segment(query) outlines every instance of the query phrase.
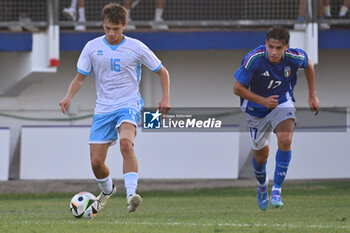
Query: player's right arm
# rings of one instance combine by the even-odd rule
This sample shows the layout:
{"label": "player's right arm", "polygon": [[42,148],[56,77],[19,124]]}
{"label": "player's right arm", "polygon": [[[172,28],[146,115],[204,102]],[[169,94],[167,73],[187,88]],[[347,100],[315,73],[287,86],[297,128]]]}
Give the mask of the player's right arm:
{"label": "player's right arm", "polygon": [[252,102],[254,102],[264,106],[269,109],[273,109],[277,107],[278,103],[278,95],[274,95],[267,97],[267,98],[254,93],[251,91],[238,81],[236,79],[233,90],[234,94],[238,95],[239,96]]}
{"label": "player's right arm", "polygon": [[63,113],[64,114],[65,114],[71,103],[71,100],[76,93],[78,92],[82,85],[84,81],[86,76],[78,72],[77,74],[70,84],[66,95],[59,103],[60,106]]}
{"label": "player's right arm", "polygon": [[278,104],[278,95],[273,95],[266,98],[255,93],[251,91],[247,88],[250,84],[252,78],[253,78],[255,71],[259,66],[261,62],[261,58],[265,56],[265,50],[264,46],[260,46],[247,54],[242,61],[241,66],[235,73],[234,76],[236,79],[233,90],[234,94],[238,95],[240,97],[264,106],[269,109],[274,109]]}

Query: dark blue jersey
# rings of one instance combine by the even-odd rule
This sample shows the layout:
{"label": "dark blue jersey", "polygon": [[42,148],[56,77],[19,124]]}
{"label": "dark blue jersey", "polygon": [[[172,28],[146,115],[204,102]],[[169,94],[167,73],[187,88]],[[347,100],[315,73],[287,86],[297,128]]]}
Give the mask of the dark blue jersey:
{"label": "dark blue jersey", "polygon": [[[289,99],[295,101],[293,91],[294,87],[297,82],[297,70],[300,68],[306,68],[308,65],[308,58],[306,53],[301,49],[290,49],[286,50],[279,64],[271,64],[268,60],[267,50],[265,45],[262,45],[248,53],[243,60],[240,68],[235,72],[234,76],[237,80],[237,81],[245,86],[254,93],[264,97],[268,97],[272,95],[279,95],[278,100],[280,104],[285,102]],[[256,117],[263,117],[272,111],[267,108],[254,102],[241,98],[241,106],[242,110]]]}

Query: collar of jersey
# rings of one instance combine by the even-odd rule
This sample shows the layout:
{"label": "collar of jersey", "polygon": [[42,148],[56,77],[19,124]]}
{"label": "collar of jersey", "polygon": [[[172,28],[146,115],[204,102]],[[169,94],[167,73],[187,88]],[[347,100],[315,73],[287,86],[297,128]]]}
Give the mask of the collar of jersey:
{"label": "collar of jersey", "polygon": [[124,38],[123,41],[116,45],[112,45],[107,42],[105,38],[104,36],[103,38],[103,42],[109,47],[113,50],[115,50],[120,46],[125,43],[126,39],[126,38],[123,34]]}

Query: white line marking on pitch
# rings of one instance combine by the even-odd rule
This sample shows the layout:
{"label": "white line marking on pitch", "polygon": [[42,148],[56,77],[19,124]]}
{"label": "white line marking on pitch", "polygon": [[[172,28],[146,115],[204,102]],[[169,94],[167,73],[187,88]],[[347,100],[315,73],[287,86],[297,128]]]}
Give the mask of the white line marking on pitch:
{"label": "white line marking on pitch", "polygon": [[[285,227],[294,228],[302,228],[325,229],[350,229],[350,226],[347,225],[343,226],[321,225],[305,225],[283,224],[262,224],[256,223],[258,224],[238,223],[209,223],[205,224],[197,223],[192,223],[170,222],[137,222],[115,221],[116,222],[108,221],[94,221],[93,219],[89,220],[86,219],[86,223],[95,224],[104,224],[127,225],[154,225],[177,226],[206,226],[210,227],[214,226],[231,227],[274,227],[287,228]],[[52,223],[40,221],[21,221],[15,223],[19,224],[52,224]],[[80,220],[78,218],[76,221],[72,220],[68,220],[68,223],[73,224],[78,224]],[[61,224],[65,224],[65,221],[62,221]]]}
{"label": "white line marking on pitch", "polygon": [[[287,227],[294,228],[309,228],[330,229],[334,228],[339,229],[350,229],[350,226],[339,226],[319,225],[304,225],[284,224],[251,224],[241,223],[243,224],[237,223],[216,223],[218,224],[212,223],[205,224],[191,223],[170,222],[160,223],[162,222],[127,222],[115,221],[114,224],[125,225],[123,224],[146,225],[168,225],[199,226],[222,226],[243,227],[279,227],[283,228]],[[112,224],[114,223],[109,223]]]}

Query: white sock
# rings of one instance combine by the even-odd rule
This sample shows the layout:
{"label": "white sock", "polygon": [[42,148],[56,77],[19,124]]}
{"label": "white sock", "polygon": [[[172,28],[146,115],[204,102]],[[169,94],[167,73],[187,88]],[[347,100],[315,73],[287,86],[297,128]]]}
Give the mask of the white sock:
{"label": "white sock", "polygon": [[96,179],[98,183],[98,185],[101,190],[104,194],[110,194],[112,192],[113,188],[113,182],[110,176],[110,175],[106,177],[101,179]]}
{"label": "white sock", "polygon": [[124,181],[126,190],[126,196],[127,198],[132,195],[136,193],[137,186],[138,180],[138,174],[134,172],[127,172],[129,173],[125,173],[123,177],[124,177]]}
{"label": "white sock", "polygon": [[81,22],[85,22],[86,21],[85,14],[85,7],[81,7],[78,9],[79,13],[79,21]]}
{"label": "white sock", "polygon": [[77,0],[71,0],[71,4],[70,8],[74,9],[75,11],[77,4]]}
{"label": "white sock", "polygon": [[161,8],[156,8],[155,11],[155,21],[161,21],[162,19],[163,9]]}

